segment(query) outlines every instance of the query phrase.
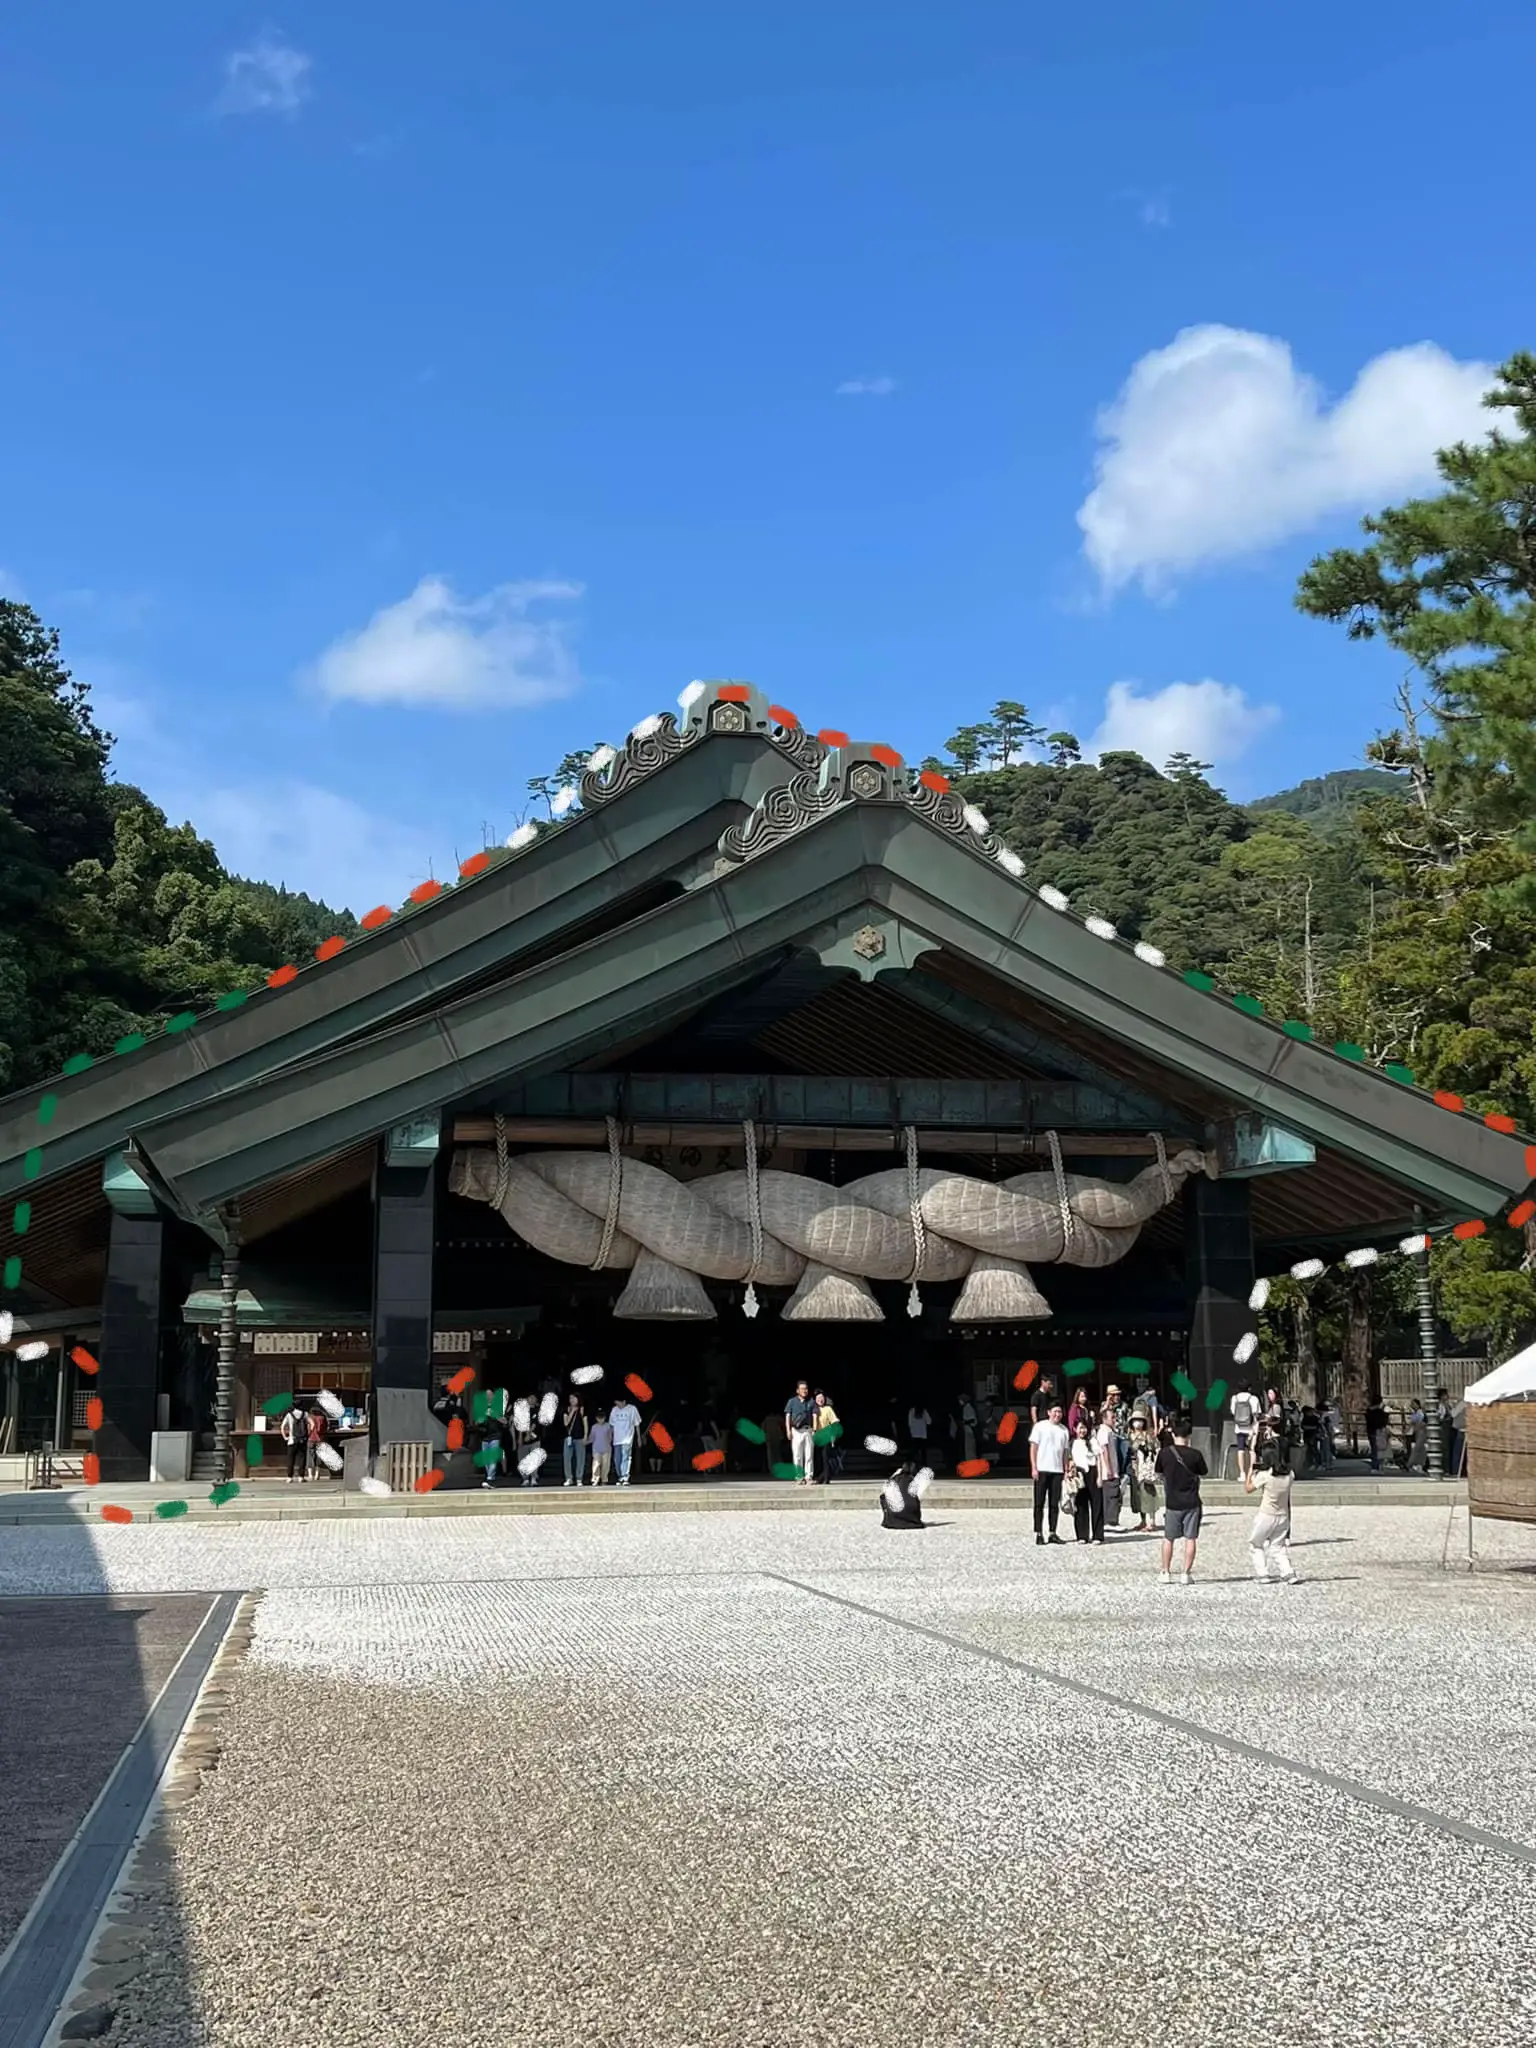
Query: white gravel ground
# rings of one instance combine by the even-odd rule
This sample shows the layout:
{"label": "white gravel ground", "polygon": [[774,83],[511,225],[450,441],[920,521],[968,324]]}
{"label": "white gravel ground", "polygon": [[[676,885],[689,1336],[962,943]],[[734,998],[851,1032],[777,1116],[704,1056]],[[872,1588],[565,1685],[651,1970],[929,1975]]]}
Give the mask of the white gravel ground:
{"label": "white gravel ground", "polygon": [[[1439,1571],[1444,1513],[1395,1508],[1317,1511],[1299,1532],[1297,1588],[1248,1583],[1245,1514],[1212,1516],[1196,1587],[1157,1587],[1148,1544],[1037,1552],[1016,1515],[971,1511],[921,1535],[880,1532],[872,1515],[743,1515],[17,1532],[0,1551],[0,1591],[268,1587],[234,1693],[220,1767],[173,1820],[177,1888],[150,1901],[157,1968],[123,1990],[109,2043],[140,2048],[586,2042],[593,2048],[797,2048],[797,2044],[1032,2042],[1086,2048],[1187,2048],[1259,2040],[1299,2048],[1524,2048],[1536,2032],[1536,1755],[1529,1681],[1536,1631],[1536,1541],[1518,1529],[1478,1539],[1516,1569],[1474,1578]],[[1411,1818],[1308,1774],[1319,1769],[1433,1811]],[[1458,1837],[1457,1822],[1507,1839],[1503,1849]],[[296,1764],[312,1772],[312,1795],[283,1790]],[[1233,1737],[1269,1753],[1255,1761],[1210,1738]]]}

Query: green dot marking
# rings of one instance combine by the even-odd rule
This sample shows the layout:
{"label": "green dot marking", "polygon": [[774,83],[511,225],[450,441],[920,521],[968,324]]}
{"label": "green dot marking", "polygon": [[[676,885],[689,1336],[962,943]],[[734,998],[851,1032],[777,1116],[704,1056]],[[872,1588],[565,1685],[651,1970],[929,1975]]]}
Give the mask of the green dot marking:
{"label": "green dot marking", "polygon": [[20,1285],[22,1268],[20,1256],[12,1255],[5,1260],[3,1268],[3,1285],[8,1290],[18,1289]]}
{"label": "green dot marking", "polygon": [[264,1456],[263,1436],[259,1433],[251,1433],[248,1437],[246,1450],[247,1464],[252,1467],[262,1464]]}
{"label": "green dot marking", "polygon": [[1406,1086],[1416,1086],[1414,1071],[1400,1062],[1389,1062],[1384,1065],[1383,1070],[1389,1078]]}
{"label": "green dot marking", "polygon": [[1332,1048],[1336,1055],[1354,1061],[1364,1061],[1365,1055],[1363,1047],[1357,1043],[1349,1041],[1337,1041]]}
{"label": "green dot marking", "polygon": [[841,1423],[834,1423],[814,1433],[813,1438],[814,1443],[819,1446],[826,1446],[837,1442],[843,1434],[843,1429]]}
{"label": "green dot marking", "polygon": [[1150,1375],[1150,1361],[1145,1358],[1127,1355],[1117,1359],[1117,1368],[1123,1373],[1137,1375]]}
{"label": "green dot marking", "polygon": [[241,1492],[238,1482],[226,1481],[215,1486],[210,1492],[209,1499],[216,1508],[221,1507]]}
{"label": "green dot marking", "polygon": [[42,1166],[42,1148],[32,1147],[26,1151],[23,1161],[23,1179],[27,1181],[35,1180],[40,1175]]}
{"label": "green dot marking", "polygon": [[1205,1406],[1210,1413],[1218,1413],[1227,1398],[1228,1384],[1225,1379],[1219,1379],[1212,1385],[1205,1398]]}
{"label": "green dot marking", "polygon": [[799,1466],[791,1462],[777,1462],[772,1467],[772,1476],[780,1480],[791,1481],[800,1479],[803,1475]]}
{"label": "green dot marking", "polygon": [[1199,970],[1187,970],[1183,976],[1184,981],[1191,987],[1208,993],[1215,988],[1214,976]]}
{"label": "green dot marking", "polygon": [[756,1423],[742,1417],[735,1424],[736,1432],[746,1440],[757,1445],[765,1445],[766,1437],[764,1430]]}
{"label": "green dot marking", "polygon": [[1197,1390],[1194,1384],[1185,1373],[1181,1371],[1172,1374],[1172,1386],[1184,1401],[1191,1402],[1196,1398]]}
{"label": "green dot marking", "polygon": [[136,1031],[125,1035],[114,1044],[113,1051],[115,1055],[125,1055],[141,1048],[147,1043],[146,1034],[141,1031]]}
{"label": "green dot marking", "polygon": [[1085,1356],[1067,1360],[1062,1369],[1067,1378],[1077,1378],[1093,1371],[1095,1360],[1091,1357]]}
{"label": "green dot marking", "polygon": [[157,1518],[168,1520],[183,1516],[188,1512],[188,1503],[183,1499],[157,1503],[154,1511]]}
{"label": "green dot marking", "polygon": [[197,1021],[195,1012],[188,1010],[174,1015],[167,1020],[163,1028],[167,1034],[176,1034],[191,1028]]}
{"label": "green dot marking", "polygon": [[1264,1007],[1261,1000],[1253,996],[1239,993],[1233,996],[1232,1000],[1235,1008],[1244,1013],[1254,1017],[1263,1017]]}
{"label": "green dot marking", "polygon": [[58,1096],[50,1091],[41,1097],[38,1104],[37,1117],[39,1124],[45,1126],[51,1123],[58,1107]]}
{"label": "green dot marking", "polygon": [[249,1000],[250,990],[233,990],[220,995],[216,1000],[215,1008],[220,1011],[228,1011],[239,1007]]}
{"label": "green dot marking", "polygon": [[1281,1029],[1289,1037],[1304,1042],[1310,1042],[1314,1035],[1310,1024],[1289,1018],[1282,1023]]}
{"label": "green dot marking", "polygon": [[30,1226],[32,1206],[29,1200],[16,1203],[13,1213],[13,1230],[16,1236],[24,1235]]}
{"label": "green dot marking", "polygon": [[292,1405],[293,1395],[289,1392],[283,1392],[270,1397],[261,1403],[261,1411],[264,1416],[271,1417],[282,1414]]}
{"label": "green dot marking", "polygon": [[488,1443],[475,1452],[473,1461],[476,1465],[487,1469],[500,1462],[502,1454],[500,1444]]}
{"label": "green dot marking", "polygon": [[88,1070],[94,1063],[92,1056],[84,1052],[73,1056],[65,1062],[61,1070],[64,1076],[73,1076]]}

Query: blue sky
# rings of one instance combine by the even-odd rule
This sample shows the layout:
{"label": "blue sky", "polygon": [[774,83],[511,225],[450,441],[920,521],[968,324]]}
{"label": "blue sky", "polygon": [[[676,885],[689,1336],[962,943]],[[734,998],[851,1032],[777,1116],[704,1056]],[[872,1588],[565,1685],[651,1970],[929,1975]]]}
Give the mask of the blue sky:
{"label": "blue sky", "polygon": [[1312,554],[1427,477],[1432,448],[1476,427],[1487,365],[1536,340],[1536,273],[1511,254],[1503,195],[1524,188],[1536,26],[1478,36],[1475,15],[1417,3],[1020,5],[568,0],[564,8],[294,1],[271,18],[219,0],[159,0],[149,9],[20,0],[7,19],[0,175],[7,258],[0,364],[9,398],[0,538],[4,583],[57,625],[118,739],[117,769],[212,837],[230,864],[367,909],[515,825],[530,774],[665,707],[693,677],[750,677],[805,718],[923,754],[1005,694],[1100,744],[1194,745],[1240,797],[1353,761],[1390,709],[1392,662],[1291,613],[1293,579]]}

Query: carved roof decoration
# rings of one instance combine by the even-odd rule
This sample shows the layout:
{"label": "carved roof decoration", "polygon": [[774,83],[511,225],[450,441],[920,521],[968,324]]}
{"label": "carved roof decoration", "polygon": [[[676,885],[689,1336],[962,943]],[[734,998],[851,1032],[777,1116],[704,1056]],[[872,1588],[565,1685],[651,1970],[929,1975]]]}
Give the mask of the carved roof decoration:
{"label": "carved roof decoration", "polygon": [[759,856],[846,803],[901,804],[982,855],[998,860],[1015,876],[1022,875],[1024,866],[992,833],[983,815],[953,792],[942,774],[908,770],[895,750],[875,743],[853,742],[838,733],[835,745],[824,745],[819,766],[767,792],[747,819],[722,833],[718,848],[722,864],[735,865]]}

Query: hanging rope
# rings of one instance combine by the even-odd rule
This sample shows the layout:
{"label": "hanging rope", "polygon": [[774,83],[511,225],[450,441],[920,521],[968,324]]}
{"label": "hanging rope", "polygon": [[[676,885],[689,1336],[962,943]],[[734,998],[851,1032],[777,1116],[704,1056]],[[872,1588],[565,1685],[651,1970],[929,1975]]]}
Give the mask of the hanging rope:
{"label": "hanging rope", "polygon": [[1073,1242],[1075,1231],[1075,1218],[1072,1210],[1058,1134],[1054,1129],[1046,1132],[1060,1213],[1063,1240],[1062,1257]]}
{"label": "hanging rope", "polygon": [[605,1119],[609,1157],[609,1178],[607,1206],[599,1249],[590,1270],[599,1271],[606,1265],[617,1229],[622,1192],[623,1159],[619,1143],[619,1126],[616,1118],[610,1116]]}
{"label": "hanging rope", "polygon": [[927,1247],[926,1226],[922,1211],[918,1143],[916,1127],[908,1126],[905,1134],[908,1202],[914,1249],[914,1257],[906,1312],[914,1319],[921,1316],[922,1306],[917,1277],[923,1265]]}
{"label": "hanging rope", "polygon": [[1171,1203],[1176,1192],[1176,1186],[1169,1170],[1165,1141],[1161,1132],[1153,1132],[1152,1137],[1166,1203]]}
{"label": "hanging rope", "polygon": [[744,1137],[751,1247],[751,1262],[747,1276],[743,1312],[749,1319],[757,1316],[759,1305],[754,1282],[763,1257],[764,1242],[757,1143],[754,1120],[744,1118],[742,1128]]}
{"label": "hanging rope", "polygon": [[506,1132],[506,1118],[498,1113],[494,1118],[497,1171],[492,1206],[499,1210],[506,1198],[509,1181],[509,1162]]}

